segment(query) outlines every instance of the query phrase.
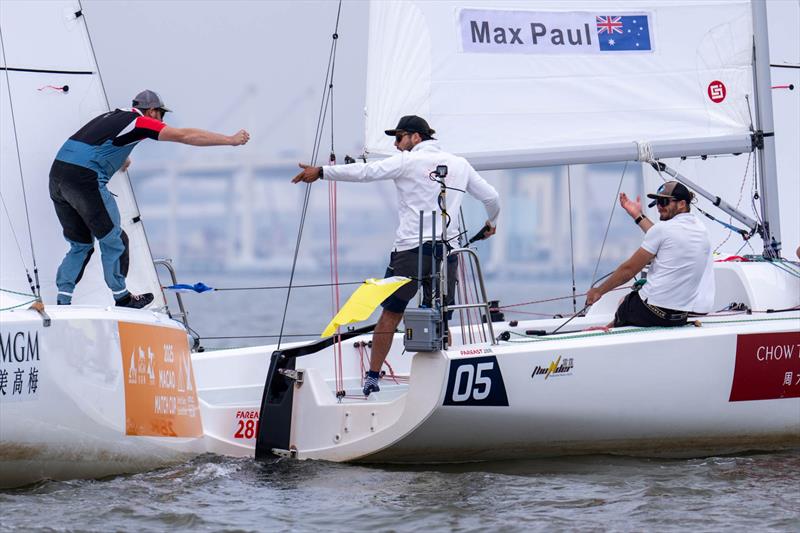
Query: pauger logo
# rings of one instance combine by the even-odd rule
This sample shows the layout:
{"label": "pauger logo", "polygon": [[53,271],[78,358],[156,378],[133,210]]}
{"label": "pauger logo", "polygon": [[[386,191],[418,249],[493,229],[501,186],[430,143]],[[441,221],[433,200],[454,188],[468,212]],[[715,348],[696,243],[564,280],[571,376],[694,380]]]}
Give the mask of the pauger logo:
{"label": "pauger logo", "polygon": [[564,358],[562,362],[562,356],[558,356],[558,358],[550,363],[548,367],[536,366],[531,375],[531,378],[535,378],[538,376],[544,376],[545,380],[551,377],[557,377],[571,375],[574,365],[572,358]]}

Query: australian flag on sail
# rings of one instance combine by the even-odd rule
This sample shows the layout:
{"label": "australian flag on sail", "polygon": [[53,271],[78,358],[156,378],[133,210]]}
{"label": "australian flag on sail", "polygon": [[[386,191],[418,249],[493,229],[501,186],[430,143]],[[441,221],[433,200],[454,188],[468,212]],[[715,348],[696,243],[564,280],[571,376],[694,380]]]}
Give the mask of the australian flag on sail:
{"label": "australian flag on sail", "polygon": [[651,51],[650,33],[647,15],[626,15],[622,16],[610,15],[596,16],[596,25],[599,42],[600,51]]}

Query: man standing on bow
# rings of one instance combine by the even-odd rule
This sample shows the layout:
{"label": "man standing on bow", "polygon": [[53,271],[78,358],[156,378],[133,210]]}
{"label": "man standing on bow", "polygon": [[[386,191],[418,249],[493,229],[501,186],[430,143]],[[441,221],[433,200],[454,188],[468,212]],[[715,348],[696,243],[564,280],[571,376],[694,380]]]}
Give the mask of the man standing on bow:
{"label": "man standing on bow", "polygon": [[[500,209],[498,192],[480,176],[465,159],[442,151],[433,136],[435,132],[423,118],[412,115],[402,117],[396,128],[384,131],[387,135],[395,137],[395,146],[400,153],[388,158],[368,163],[355,163],[346,165],[318,167],[300,164],[302,171],[293,179],[293,183],[313,182],[319,179],[360,182],[383,180],[393,180],[397,189],[399,209],[399,222],[386,276],[405,276],[413,279],[382,303],[383,310],[374,330],[369,372],[365,375],[364,395],[379,391],[380,371],[391,347],[394,335],[408,303],[418,291],[417,276],[419,245],[419,212],[425,213],[423,235],[430,236],[432,232],[431,212],[439,210],[438,199],[441,188],[439,182],[432,179],[431,175],[439,165],[446,165],[448,169],[446,178],[448,210],[458,214],[465,191],[484,204],[488,217],[483,233],[484,239],[494,234]],[[448,304],[454,303],[457,259],[453,257],[447,260],[447,292]],[[431,241],[423,243],[422,253],[429,258],[423,261],[423,280],[430,275],[430,255],[435,252]],[[451,224],[447,230],[448,244],[459,236],[457,224]],[[430,306],[433,297],[427,282],[424,287],[424,305]],[[442,249],[437,246],[436,255],[441,257]]]}
{"label": "man standing on bow", "polygon": [[640,199],[632,202],[624,193],[620,193],[620,204],[645,234],[642,246],[603,283],[587,292],[586,304],[590,305],[598,301],[602,295],[628,281],[652,261],[646,282],[641,288],[628,294],[617,309],[612,327],[633,326],[680,326],[686,324],[688,313],[707,313],[712,310],[714,299],[714,283],[712,253],[708,232],[700,220],[690,212],[690,204],[694,196],[684,185],[675,180],[663,184],[655,194],[647,194],[649,198],[654,199],[650,206],[656,205],[661,222],[655,225],[643,214]]}
{"label": "man standing on bow", "polygon": [[104,278],[114,297],[117,307],[141,308],[153,301],[153,293],[131,294],[125,285],[128,268],[128,239],[120,224],[120,215],[113,195],[107,188],[108,181],[119,170],[124,172],[130,164],[129,154],[142,139],[177,142],[195,146],[242,145],[248,142],[249,134],[244,129],[230,136],[198,129],[169,127],[162,120],[168,110],[157,93],[146,89],[135,96],[130,109],[117,109],[94,118],[66,141],[57,154],[51,168],[49,179],[50,196],[63,229],[63,234],[70,247],[57,272],[58,305],[71,305],[74,288],[81,278],[94,250],[94,238],[99,241]]}

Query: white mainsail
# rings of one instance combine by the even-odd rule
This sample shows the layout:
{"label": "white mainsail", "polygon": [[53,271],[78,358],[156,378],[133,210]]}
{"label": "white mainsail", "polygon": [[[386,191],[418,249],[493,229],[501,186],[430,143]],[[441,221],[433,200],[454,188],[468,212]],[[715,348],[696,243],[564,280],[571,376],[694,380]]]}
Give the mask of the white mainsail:
{"label": "white mainsail", "polygon": [[[3,204],[0,208],[0,288],[30,294],[31,290],[26,277],[26,269],[32,275],[35,256],[45,302],[55,302],[55,273],[67,249],[49,194],[48,177],[51,163],[62,143],[89,120],[106,111],[108,107],[79,2],[70,0],[35,1],[5,1],[0,4],[0,30],[2,49],[0,69],[0,189]],[[158,306],[164,304],[153,262],[127,175],[119,173],[110,181],[109,188],[117,197],[123,228],[130,240],[130,269],[127,281],[131,292],[153,292]],[[97,248],[73,297],[74,304],[112,304],[113,299],[103,279],[99,250]],[[143,88],[131,88],[132,94]]]}
{"label": "white mainsail", "polygon": [[[772,96],[779,195],[780,230],[784,257],[792,259],[800,243],[800,211],[797,207],[800,200],[800,181],[797,174],[800,167],[800,152],[796,149],[800,142],[800,36],[796,30],[800,19],[800,1],[767,0],[772,88]],[[721,157],[708,159],[668,160],[664,162],[738,208],[746,215],[759,220],[758,206],[752,201],[756,167],[755,154],[745,154],[734,157]],[[752,247],[743,245],[742,239],[735,235],[729,237],[729,230],[720,224],[708,223],[712,245],[727,253],[752,253],[760,250],[760,244],[751,239]],[[652,190],[662,182],[662,178],[648,165],[644,165],[645,189]],[[698,205],[726,223],[730,218],[712,207],[708,201],[700,197]],[[733,226],[744,227],[733,220]]]}
{"label": "white mainsail", "polygon": [[[392,140],[382,131],[394,125],[401,115],[418,114],[427,118],[448,150],[467,157],[478,168],[504,168],[638,159],[641,147],[658,157],[743,152],[751,150],[750,117],[744,95],[752,91],[752,14],[749,0],[694,0],[622,2],[575,1],[571,2],[501,0],[484,7],[473,1],[380,1],[371,3],[366,116],[366,149],[368,153],[393,154]],[[642,41],[616,48],[629,31],[642,33]]]}

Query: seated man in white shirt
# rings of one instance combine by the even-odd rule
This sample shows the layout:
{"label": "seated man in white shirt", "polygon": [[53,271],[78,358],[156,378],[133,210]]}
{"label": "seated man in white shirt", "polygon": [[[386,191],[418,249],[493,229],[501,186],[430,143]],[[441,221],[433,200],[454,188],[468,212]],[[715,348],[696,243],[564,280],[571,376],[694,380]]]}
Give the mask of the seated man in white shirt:
{"label": "seated man in white shirt", "polygon": [[[394,180],[398,195],[399,222],[386,276],[406,276],[414,280],[401,288],[382,303],[383,310],[374,330],[369,370],[366,375],[363,392],[366,396],[379,390],[380,371],[392,344],[394,334],[407,305],[417,292],[417,270],[419,247],[419,212],[425,213],[423,235],[430,236],[432,232],[431,212],[439,210],[438,200],[441,184],[431,179],[431,174],[441,164],[449,168],[445,181],[448,188],[447,199],[447,211],[458,214],[464,194],[469,194],[484,204],[488,219],[482,231],[483,239],[495,234],[500,205],[498,192],[476,172],[466,159],[443,151],[432,136],[435,132],[423,118],[413,115],[401,117],[396,128],[384,132],[395,139],[395,146],[400,153],[388,158],[371,162],[319,167],[300,164],[302,171],[293,179],[293,183],[312,182],[321,179],[360,182],[383,180]],[[447,277],[448,281],[447,295],[448,305],[454,302],[457,259],[449,256]],[[430,277],[430,257],[433,252],[432,242],[428,241],[422,247],[423,256],[428,256],[423,262],[422,280]],[[448,247],[458,236],[458,224],[450,224],[447,229]],[[430,307],[432,298],[428,283],[424,283],[424,304]],[[442,246],[437,244],[436,256],[441,258]]]}
{"label": "seated man in white shirt", "polygon": [[590,305],[598,301],[604,294],[628,281],[652,261],[646,283],[626,296],[618,308],[611,327],[634,326],[680,326],[686,324],[689,313],[706,313],[712,310],[714,298],[714,283],[712,253],[708,232],[702,222],[690,212],[690,204],[694,196],[682,183],[671,181],[663,184],[655,194],[648,194],[654,201],[650,206],[657,205],[661,223],[653,224],[642,212],[641,203],[638,197],[635,202],[628,199],[624,192],[620,194],[620,202],[623,207],[645,233],[642,245],[628,260],[621,264],[605,282],[587,292],[586,304]]}

